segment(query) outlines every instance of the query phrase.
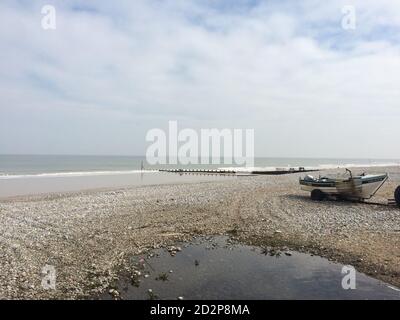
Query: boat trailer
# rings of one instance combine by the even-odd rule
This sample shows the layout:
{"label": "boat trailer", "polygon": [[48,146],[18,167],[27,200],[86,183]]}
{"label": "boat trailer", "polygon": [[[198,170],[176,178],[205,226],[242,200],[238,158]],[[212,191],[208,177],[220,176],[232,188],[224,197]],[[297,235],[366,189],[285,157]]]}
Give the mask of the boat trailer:
{"label": "boat trailer", "polygon": [[394,199],[388,199],[388,204],[391,205],[396,205],[400,207],[400,186],[398,186],[395,191],[394,194]]}
{"label": "boat trailer", "polygon": [[[388,174],[377,174],[373,175],[364,173],[360,175],[354,176],[350,170],[346,168],[346,172],[350,176],[347,178],[343,178],[324,176],[317,178],[309,175],[299,179],[302,190],[311,192],[311,199],[313,200],[320,201],[329,198],[354,201],[369,204],[381,204],[383,203],[366,202],[365,200],[371,199],[380,189],[388,179]],[[396,205],[400,208],[400,184],[395,190],[393,199],[388,199],[388,202],[384,205]]]}

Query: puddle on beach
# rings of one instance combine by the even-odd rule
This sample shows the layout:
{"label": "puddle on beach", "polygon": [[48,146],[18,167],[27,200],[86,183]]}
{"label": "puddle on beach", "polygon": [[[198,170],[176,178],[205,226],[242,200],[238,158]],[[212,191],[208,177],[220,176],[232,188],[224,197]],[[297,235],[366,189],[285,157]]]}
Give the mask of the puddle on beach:
{"label": "puddle on beach", "polygon": [[[140,276],[136,277],[139,281],[134,282],[128,277],[119,281],[116,288],[122,299],[176,299],[180,297],[184,299],[317,299],[400,299],[400,292],[384,283],[360,273],[356,272],[356,290],[343,290],[342,285],[342,265],[331,262],[323,258],[293,251],[283,252],[279,255],[272,255],[261,248],[231,243],[227,237],[212,237],[199,239],[189,244],[180,245],[181,251],[172,256],[166,249],[153,250],[154,256],[136,256],[132,258],[132,264],[140,267]],[[98,297],[102,299],[113,299],[108,292]]]}

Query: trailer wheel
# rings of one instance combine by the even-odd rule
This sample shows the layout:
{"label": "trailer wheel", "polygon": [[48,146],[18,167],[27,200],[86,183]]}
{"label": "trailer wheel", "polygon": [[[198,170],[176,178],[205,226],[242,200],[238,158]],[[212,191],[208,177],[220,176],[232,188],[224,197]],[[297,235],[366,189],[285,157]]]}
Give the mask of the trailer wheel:
{"label": "trailer wheel", "polygon": [[398,206],[400,206],[400,187],[399,185],[396,189],[394,194],[395,200]]}
{"label": "trailer wheel", "polygon": [[311,199],[315,201],[321,201],[325,199],[325,195],[321,190],[317,189],[316,189],[311,192]]}

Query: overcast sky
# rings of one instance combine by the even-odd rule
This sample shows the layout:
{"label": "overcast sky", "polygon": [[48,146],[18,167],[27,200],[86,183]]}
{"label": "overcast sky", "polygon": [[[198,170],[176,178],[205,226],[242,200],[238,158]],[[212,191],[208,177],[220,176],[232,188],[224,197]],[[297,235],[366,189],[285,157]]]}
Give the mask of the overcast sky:
{"label": "overcast sky", "polygon": [[[271,0],[267,1],[188,0],[162,1],[157,0],[77,1],[14,1],[2,0],[0,4],[0,153],[55,154],[144,154],[148,145],[145,140],[146,131],[153,128],[167,128],[168,120],[177,120],[180,128],[255,128],[255,149],[258,156],[385,158],[400,158],[400,6],[398,0],[294,1]],[[48,3],[56,8],[56,30],[43,30],[41,7]],[[342,29],[342,5],[354,5],[356,12],[356,29]]]}

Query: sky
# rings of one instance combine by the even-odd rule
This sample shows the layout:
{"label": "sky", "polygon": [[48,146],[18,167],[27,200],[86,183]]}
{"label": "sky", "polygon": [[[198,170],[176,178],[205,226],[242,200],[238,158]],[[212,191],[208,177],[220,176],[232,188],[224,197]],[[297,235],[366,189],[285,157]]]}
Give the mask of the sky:
{"label": "sky", "polygon": [[[255,129],[255,156],[280,157],[379,158],[400,158],[398,143],[400,130],[400,6],[397,0],[335,0],[331,1],[247,0],[180,0],[170,1],[152,0],[20,1],[2,0],[0,4],[0,154],[67,154],[144,155],[149,144],[145,139],[146,133],[153,128],[167,129],[169,120],[178,121],[179,129],[190,128],[197,130],[209,128]],[[56,30],[42,29],[43,5],[52,5],[56,10]],[[353,5],[356,19],[354,29],[343,28],[342,21],[346,13],[342,11],[345,5]]]}

